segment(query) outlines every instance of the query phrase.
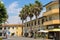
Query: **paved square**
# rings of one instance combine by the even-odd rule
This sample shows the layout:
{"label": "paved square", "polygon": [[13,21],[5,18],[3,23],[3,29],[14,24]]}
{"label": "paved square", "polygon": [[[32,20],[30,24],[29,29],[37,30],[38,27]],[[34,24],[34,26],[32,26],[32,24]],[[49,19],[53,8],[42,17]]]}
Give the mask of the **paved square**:
{"label": "paved square", "polygon": [[48,40],[46,39],[37,39],[39,38],[35,39],[33,38],[21,37],[10,37],[6,39],[2,39],[5,40]]}

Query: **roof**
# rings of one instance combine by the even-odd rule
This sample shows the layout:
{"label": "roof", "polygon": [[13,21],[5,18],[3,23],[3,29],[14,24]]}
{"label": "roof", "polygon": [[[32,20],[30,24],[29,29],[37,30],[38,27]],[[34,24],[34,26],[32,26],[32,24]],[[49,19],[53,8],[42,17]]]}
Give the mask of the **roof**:
{"label": "roof", "polygon": [[50,2],[43,6],[44,7],[53,2],[52,0],[51,2]]}
{"label": "roof", "polygon": [[22,27],[22,24],[5,24],[1,26],[5,27],[8,26],[9,27],[13,27],[13,26],[17,27],[19,27],[17,26]]}
{"label": "roof", "polygon": [[52,1],[43,6],[44,7],[54,2],[59,2],[57,1]]}
{"label": "roof", "polygon": [[[24,23],[27,23],[37,20],[35,19],[27,22]],[[46,16],[41,16],[43,17],[39,17],[38,19],[42,19]]]}

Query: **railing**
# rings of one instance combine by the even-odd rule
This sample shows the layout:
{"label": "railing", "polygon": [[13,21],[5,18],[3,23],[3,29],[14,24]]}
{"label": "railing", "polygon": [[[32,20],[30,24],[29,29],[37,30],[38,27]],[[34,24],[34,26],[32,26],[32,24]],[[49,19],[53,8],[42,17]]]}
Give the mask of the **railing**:
{"label": "railing", "polygon": [[45,16],[53,14],[59,13],[59,9],[57,8],[58,9],[53,9],[49,11],[45,12],[44,12],[43,16]]}
{"label": "railing", "polygon": [[42,24],[44,25],[48,25],[55,24],[60,24],[60,20],[56,19],[58,20],[54,20],[46,21]]}

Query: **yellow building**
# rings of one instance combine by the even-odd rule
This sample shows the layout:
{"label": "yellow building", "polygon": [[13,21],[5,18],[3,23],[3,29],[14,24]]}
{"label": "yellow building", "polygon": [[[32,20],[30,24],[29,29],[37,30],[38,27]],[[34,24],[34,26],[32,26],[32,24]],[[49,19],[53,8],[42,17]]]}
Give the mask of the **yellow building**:
{"label": "yellow building", "polygon": [[43,24],[49,32],[48,33],[48,38],[55,38],[56,40],[60,40],[59,38],[60,36],[59,37],[60,33],[59,30],[60,32],[60,21],[59,8],[59,2],[57,1],[51,1],[53,2],[49,2],[49,3],[45,5],[46,9],[46,12],[43,13],[44,19],[44,23]]}
{"label": "yellow building", "polygon": [[22,27],[17,27],[16,32],[17,37],[18,36],[22,36]]}
{"label": "yellow building", "polygon": [[22,25],[20,24],[5,24],[7,25],[2,26],[6,28],[6,31],[7,35],[12,36],[22,36]]}

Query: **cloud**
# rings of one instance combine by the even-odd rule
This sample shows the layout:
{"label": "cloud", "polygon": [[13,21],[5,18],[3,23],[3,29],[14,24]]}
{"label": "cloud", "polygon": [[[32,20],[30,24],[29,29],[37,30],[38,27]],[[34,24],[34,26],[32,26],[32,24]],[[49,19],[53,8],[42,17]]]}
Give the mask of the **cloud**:
{"label": "cloud", "polygon": [[18,16],[11,16],[10,18],[9,16],[8,23],[11,24],[21,24],[22,22]]}
{"label": "cloud", "polygon": [[11,13],[16,14],[14,13],[18,14],[19,14],[19,13],[22,8],[19,8],[19,3],[16,1],[12,3],[8,6],[7,10],[9,14],[10,13],[11,15]]}
{"label": "cloud", "polygon": [[37,17],[39,18],[42,17],[44,12],[46,12],[46,8],[44,7],[42,11],[41,10],[41,14]]}
{"label": "cloud", "polygon": [[[14,2],[9,5],[7,9],[9,17],[8,20],[9,24],[12,24],[10,23],[15,24],[21,23],[20,24],[22,23],[20,18],[18,17],[19,13],[20,12],[22,8],[19,7],[19,3],[16,1]],[[43,12],[47,11],[44,9],[43,10],[41,13],[38,18],[42,16]],[[30,18],[28,16],[27,21],[30,21]],[[35,17],[35,15],[33,18],[34,21]]]}
{"label": "cloud", "polygon": [[19,17],[18,18],[19,12],[20,12],[22,8],[19,7],[19,3],[16,1],[12,3],[8,6],[7,10],[9,17],[7,21],[10,23],[8,24],[16,24],[21,23],[21,21]]}

